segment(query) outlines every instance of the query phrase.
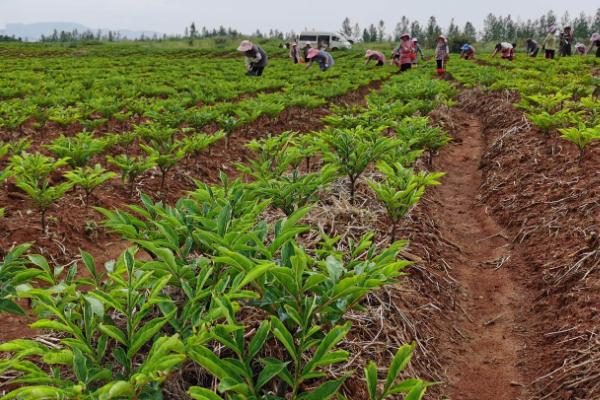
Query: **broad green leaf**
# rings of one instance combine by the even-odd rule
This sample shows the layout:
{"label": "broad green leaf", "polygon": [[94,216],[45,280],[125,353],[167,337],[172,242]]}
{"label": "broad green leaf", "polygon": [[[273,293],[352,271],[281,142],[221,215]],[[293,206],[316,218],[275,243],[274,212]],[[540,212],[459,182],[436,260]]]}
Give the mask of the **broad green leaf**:
{"label": "broad green leaf", "polygon": [[260,389],[276,376],[280,374],[283,370],[290,362],[283,362],[279,360],[271,359],[263,359],[264,366],[263,370],[259,374],[256,384],[256,388]]}
{"label": "broad green leaf", "polygon": [[102,324],[98,324],[98,328],[101,332],[115,340],[120,343],[124,345],[127,345],[127,339],[125,333],[123,333],[120,329],[113,325]]}
{"label": "broad green leaf", "polygon": [[208,389],[200,387],[193,386],[188,390],[188,394],[193,398],[191,399],[200,400],[222,400],[224,399],[212,391]]}
{"label": "broad green leaf", "polygon": [[265,320],[266,321],[262,321],[260,325],[249,344],[248,349],[248,357],[253,358],[259,353],[268,338],[269,332],[271,327],[270,322]]}

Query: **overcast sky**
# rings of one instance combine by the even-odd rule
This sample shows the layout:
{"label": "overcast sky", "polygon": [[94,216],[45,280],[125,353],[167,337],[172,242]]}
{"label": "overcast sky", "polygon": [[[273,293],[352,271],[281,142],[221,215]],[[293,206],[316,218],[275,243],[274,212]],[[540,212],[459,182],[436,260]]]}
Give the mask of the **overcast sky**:
{"label": "overcast sky", "polygon": [[486,14],[490,12],[503,15],[510,14],[516,19],[536,18],[552,8],[560,17],[568,6],[570,15],[576,15],[583,11],[592,15],[600,5],[599,0],[504,0],[500,1],[460,0],[401,1],[396,0],[183,0],[0,0],[0,29],[7,23],[60,22],[76,22],[94,28],[150,30],[167,33],[182,33],[185,26],[194,20],[198,28],[204,25],[208,27],[230,26],[248,34],[259,27],[263,32],[273,28],[284,31],[308,29],[338,30],[345,16],[364,25],[384,19],[389,33],[403,14],[424,24],[430,15],[435,15],[442,27],[446,28],[452,16],[460,26],[469,19],[479,29]]}

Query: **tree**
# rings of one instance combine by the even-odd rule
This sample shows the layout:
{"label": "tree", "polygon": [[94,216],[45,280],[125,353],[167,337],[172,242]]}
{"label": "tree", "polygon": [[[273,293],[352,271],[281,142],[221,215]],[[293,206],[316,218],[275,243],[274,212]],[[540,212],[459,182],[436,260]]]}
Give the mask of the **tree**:
{"label": "tree", "polygon": [[571,20],[570,15],[568,11],[565,11],[565,12],[561,18],[561,25],[564,29],[565,26],[570,26],[571,24]]}
{"label": "tree", "polygon": [[353,37],[355,38],[359,38],[361,34],[361,30],[359,24],[357,23],[355,23],[353,31]]}
{"label": "tree", "polygon": [[438,37],[442,34],[442,30],[438,24],[436,18],[433,16],[431,16],[425,29],[426,43],[428,47],[435,47]]}
{"label": "tree", "polygon": [[516,26],[513,20],[512,19],[510,14],[504,19],[503,24],[503,29],[504,33],[503,37],[507,40],[514,41],[516,40],[516,35],[517,31]]}
{"label": "tree", "polygon": [[543,37],[547,34],[548,30],[548,26],[546,21],[546,17],[547,16],[543,15],[537,21],[537,27],[536,32],[539,37]]}
{"label": "tree", "polygon": [[463,31],[463,35],[468,39],[468,42],[475,42],[476,40],[477,34],[476,30],[474,26],[471,22],[467,21],[465,24]]}
{"label": "tree", "polygon": [[409,20],[406,16],[402,16],[400,22],[398,22],[395,28],[394,33],[394,39],[395,41],[399,41],[402,34],[406,32],[409,32],[410,21]]}
{"label": "tree", "polygon": [[377,40],[378,35],[377,34],[377,29],[374,24],[371,24],[369,27],[369,42],[373,42]]}
{"label": "tree", "polygon": [[497,41],[501,39],[504,33],[503,28],[502,17],[499,18],[494,15],[489,13],[484,20],[483,37],[484,41]]}
{"label": "tree", "polygon": [[194,38],[196,37],[197,32],[196,27],[194,22],[192,22],[189,29],[189,45],[192,46],[194,42]]}
{"label": "tree", "polygon": [[524,23],[520,24],[517,28],[517,37],[521,39],[533,38],[536,34],[536,22],[535,22],[530,19],[529,19]]}
{"label": "tree", "polygon": [[423,40],[423,32],[419,22],[415,20],[410,25],[410,31],[411,37],[416,38],[418,38],[420,42],[421,41]]}
{"label": "tree", "polygon": [[382,42],[384,40],[385,34],[385,22],[382,20],[380,20],[378,25],[377,34],[377,38],[379,42]]}
{"label": "tree", "polygon": [[459,26],[455,24],[454,19],[455,18],[452,18],[449,25],[447,35],[449,39],[454,37],[459,36],[460,32]]}
{"label": "tree", "polygon": [[346,37],[351,37],[352,35],[352,27],[350,19],[347,16],[343,21],[341,31]]}
{"label": "tree", "polygon": [[578,17],[574,18],[572,22],[572,26],[574,37],[581,40],[586,40],[590,37],[592,33],[590,30],[590,25],[589,20],[585,13],[581,12]]}
{"label": "tree", "polygon": [[591,28],[592,33],[597,32],[599,32],[600,34],[600,8],[598,8],[595,15],[592,23]]}
{"label": "tree", "polygon": [[363,42],[367,43],[371,41],[370,39],[370,35],[369,31],[365,28],[362,35],[363,37]]}

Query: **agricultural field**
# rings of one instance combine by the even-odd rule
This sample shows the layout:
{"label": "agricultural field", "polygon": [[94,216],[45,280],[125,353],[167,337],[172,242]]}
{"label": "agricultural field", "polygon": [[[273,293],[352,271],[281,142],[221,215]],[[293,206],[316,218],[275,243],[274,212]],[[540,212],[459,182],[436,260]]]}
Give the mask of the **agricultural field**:
{"label": "agricultural field", "polygon": [[548,60],[519,57],[511,63],[483,56],[476,61],[451,60],[444,80],[436,76],[431,61],[400,75],[392,66],[365,67],[360,50],[335,52],[336,66],[325,73],[290,63],[284,50],[269,47],[270,64],[261,78],[245,77],[242,59],[229,50],[160,48],[133,44],[69,48],[20,44],[0,47],[0,292],[0,399],[423,399],[590,399],[600,397],[600,341],[597,336],[600,251],[599,244],[600,61],[591,57]]}

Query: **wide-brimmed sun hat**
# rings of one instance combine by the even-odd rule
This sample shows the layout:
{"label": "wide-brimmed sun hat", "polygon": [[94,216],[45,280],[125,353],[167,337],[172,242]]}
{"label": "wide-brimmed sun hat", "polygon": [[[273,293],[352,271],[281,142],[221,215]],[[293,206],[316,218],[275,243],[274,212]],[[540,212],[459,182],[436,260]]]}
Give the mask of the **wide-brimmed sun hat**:
{"label": "wide-brimmed sun hat", "polygon": [[368,49],[365,54],[365,58],[368,58],[376,54],[376,52],[372,50]]}
{"label": "wide-brimmed sun hat", "polygon": [[245,52],[251,50],[253,46],[253,44],[248,40],[243,40],[240,44],[240,46],[236,49],[241,52]]}
{"label": "wide-brimmed sun hat", "polygon": [[412,38],[412,42],[418,42],[418,38]]}
{"label": "wide-brimmed sun hat", "polygon": [[591,41],[594,42],[598,40],[600,40],[600,33],[596,33],[598,32],[594,33],[593,33],[591,37]]}
{"label": "wide-brimmed sun hat", "polygon": [[440,35],[439,34],[438,39],[443,39],[441,40],[447,41],[447,39],[444,35]]}
{"label": "wide-brimmed sun hat", "polygon": [[404,33],[400,36],[401,39],[406,37],[410,39],[410,34],[406,32]]}
{"label": "wide-brimmed sun hat", "polygon": [[461,49],[464,51],[468,51],[470,48],[471,47],[467,44],[464,44]]}
{"label": "wide-brimmed sun hat", "polygon": [[320,50],[318,49],[312,48],[308,51],[307,56],[307,58],[310,59],[314,58],[316,56],[320,53]]}
{"label": "wide-brimmed sun hat", "polygon": [[556,25],[552,25],[548,28],[548,32],[553,34],[554,33],[555,33],[557,29]]}

